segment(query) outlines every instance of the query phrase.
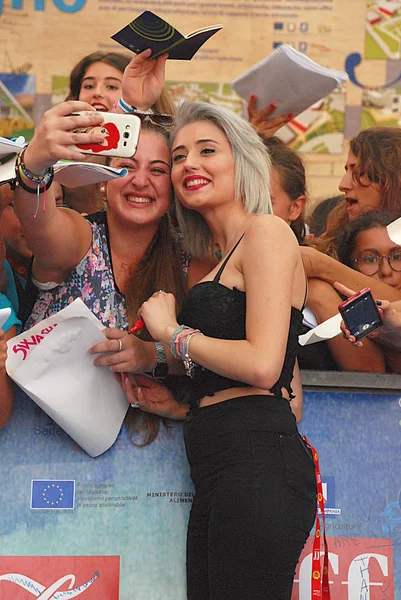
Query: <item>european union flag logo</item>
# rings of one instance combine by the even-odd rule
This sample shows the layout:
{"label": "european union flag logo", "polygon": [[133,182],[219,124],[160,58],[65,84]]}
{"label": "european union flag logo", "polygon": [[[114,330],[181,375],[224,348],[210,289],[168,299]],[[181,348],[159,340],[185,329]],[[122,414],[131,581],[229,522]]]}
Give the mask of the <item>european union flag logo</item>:
{"label": "european union flag logo", "polygon": [[274,30],[283,30],[284,28],[284,23],[282,22],[274,22]]}
{"label": "european union flag logo", "polygon": [[31,509],[74,509],[75,491],[75,480],[32,480],[31,491]]}

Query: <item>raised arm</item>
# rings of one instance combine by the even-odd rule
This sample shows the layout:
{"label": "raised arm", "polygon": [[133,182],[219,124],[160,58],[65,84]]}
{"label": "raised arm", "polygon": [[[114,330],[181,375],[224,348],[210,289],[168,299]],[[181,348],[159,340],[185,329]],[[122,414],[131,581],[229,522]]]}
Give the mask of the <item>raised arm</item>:
{"label": "raised arm", "polygon": [[252,95],[248,104],[248,120],[256,129],[259,135],[263,139],[272,138],[278,130],[293,119],[293,114],[287,114],[276,117],[272,116],[277,107],[277,105],[273,103],[259,111],[257,109],[257,96]]}
{"label": "raised arm", "polygon": [[359,291],[365,287],[369,287],[375,297],[392,301],[401,300],[401,292],[382,282],[359,272],[344,265],[333,258],[311,247],[303,246],[301,250],[304,265],[308,278],[314,278],[323,280],[332,285],[337,281],[349,288]]}
{"label": "raised arm", "polygon": [[[164,54],[155,59],[151,59],[151,50],[147,49],[133,58],[124,71],[122,83],[122,94],[123,100],[131,106],[141,111],[145,111],[154,105],[159,99],[163,90],[165,82],[165,65],[168,55]],[[121,110],[117,104],[117,110],[121,112]]]}
{"label": "raised arm", "polygon": [[[21,223],[25,236],[39,266],[41,273],[48,271],[54,273],[60,272],[60,281],[64,280],[62,274],[75,268],[87,251],[91,237],[90,224],[75,211],[57,208],[51,184],[44,194],[40,194],[39,203],[36,191],[38,186],[20,170],[23,185],[34,192],[25,191],[21,185],[17,185],[14,194],[14,206]],[[86,156],[70,148],[72,144],[95,142],[101,143],[105,137],[101,134],[73,133],[74,128],[100,125],[103,121],[103,116],[92,109],[90,105],[77,101],[70,101],[61,104],[46,112],[32,140],[23,153],[22,160],[25,170],[34,177],[40,177],[60,159],[83,160]],[[68,116],[77,111],[90,111],[90,114],[83,116]]]}

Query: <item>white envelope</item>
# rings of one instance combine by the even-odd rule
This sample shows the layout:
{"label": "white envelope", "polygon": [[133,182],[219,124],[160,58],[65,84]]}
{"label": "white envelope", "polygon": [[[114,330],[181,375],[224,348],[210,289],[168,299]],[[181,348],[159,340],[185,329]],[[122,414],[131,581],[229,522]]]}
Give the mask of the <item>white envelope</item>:
{"label": "white envelope", "polygon": [[109,449],[115,441],[119,432],[129,405],[121,387],[108,367],[97,367],[93,365],[94,356],[88,353],[88,349],[94,344],[105,340],[102,324],[89,310],[81,300],[77,299],[67,307],[56,314],[42,321],[29,330],[9,340],[8,344],[7,373],[19,387],[84,449],[90,456],[95,457]]}

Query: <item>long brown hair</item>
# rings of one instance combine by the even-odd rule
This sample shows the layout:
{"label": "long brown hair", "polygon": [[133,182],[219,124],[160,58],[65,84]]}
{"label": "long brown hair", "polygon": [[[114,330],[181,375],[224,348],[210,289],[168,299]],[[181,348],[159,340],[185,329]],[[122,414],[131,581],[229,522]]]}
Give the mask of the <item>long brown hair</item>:
{"label": "long brown hair", "polygon": [[[160,289],[173,294],[176,299],[177,312],[179,312],[187,287],[183,269],[183,253],[179,236],[174,229],[168,212],[161,219],[156,232],[139,263],[130,271],[125,290],[125,298],[128,317],[130,327],[137,318],[137,312],[141,305],[156,291]],[[130,408],[127,413],[125,423],[133,444],[141,446],[148,445],[154,441],[158,434],[161,424],[167,425],[169,421],[154,414],[147,413]],[[141,131],[152,131],[163,137],[168,144],[168,133],[162,128],[152,125],[148,120],[141,125]],[[151,339],[145,329],[141,334],[141,338],[147,340]],[[141,442],[134,441],[134,438],[140,433]]]}
{"label": "long brown hair", "polygon": [[[281,186],[290,199],[294,202],[300,196],[307,196],[305,170],[302,159],[293,151],[289,148],[277,137],[273,137],[262,140],[269,153],[272,162],[272,166],[278,171]],[[290,226],[296,236],[299,243],[302,242],[305,236],[305,231],[304,208],[297,219],[291,222]]]}
{"label": "long brown hair", "polygon": [[[118,52],[110,52],[98,51],[84,57],[75,65],[70,74],[70,90],[66,100],[78,100],[80,94],[82,82],[89,67],[95,63],[102,62],[117,69],[122,73],[130,62],[132,57]],[[175,106],[168,89],[164,86],[161,95],[154,105],[151,107],[155,112],[167,114],[174,114],[175,110]]]}
{"label": "long brown hair", "polygon": [[[350,151],[357,159],[352,175],[359,184],[363,185],[360,180],[362,176],[366,175],[371,183],[379,184],[381,199],[380,209],[396,216],[401,215],[401,130],[393,127],[373,127],[360,132],[350,143]],[[347,204],[344,199],[329,215],[326,232],[319,238],[312,241],[314,245],[323,252],[337,258],[336,247],[336,240],[339,234],[348,222]]]}

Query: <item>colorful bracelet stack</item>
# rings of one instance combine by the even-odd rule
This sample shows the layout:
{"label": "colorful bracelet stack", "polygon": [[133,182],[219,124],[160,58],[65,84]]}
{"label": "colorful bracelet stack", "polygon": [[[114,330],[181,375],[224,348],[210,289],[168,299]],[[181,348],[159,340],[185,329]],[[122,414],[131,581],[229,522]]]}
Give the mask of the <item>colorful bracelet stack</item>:
{"label": "colorful bracelet stack", "polygon": [[[16,163],[16,179],[18,184],[23,189],[29,193],[38,194],[45,192],[49,188],[53,181],[54,177],[54,171],[53,167],[48,167],[42,175],[35,175],[27,168],[24,162],[24,155],[27,147],[26,145],[22,152],[17,156]],[[37,186],[34,188],[29,186],[26,182],[31,182]]]}
{"label": "colorful bracelet stack", "polygon": [[171,339],[170,346],[171,352],[174,358],[183,360],[186,375],[192,378],[194,377],[196,364],[189,356],[189,343],[193,336],[198,334],[203,335],[200,330],[191,328],[182,324],[173,334]]}

